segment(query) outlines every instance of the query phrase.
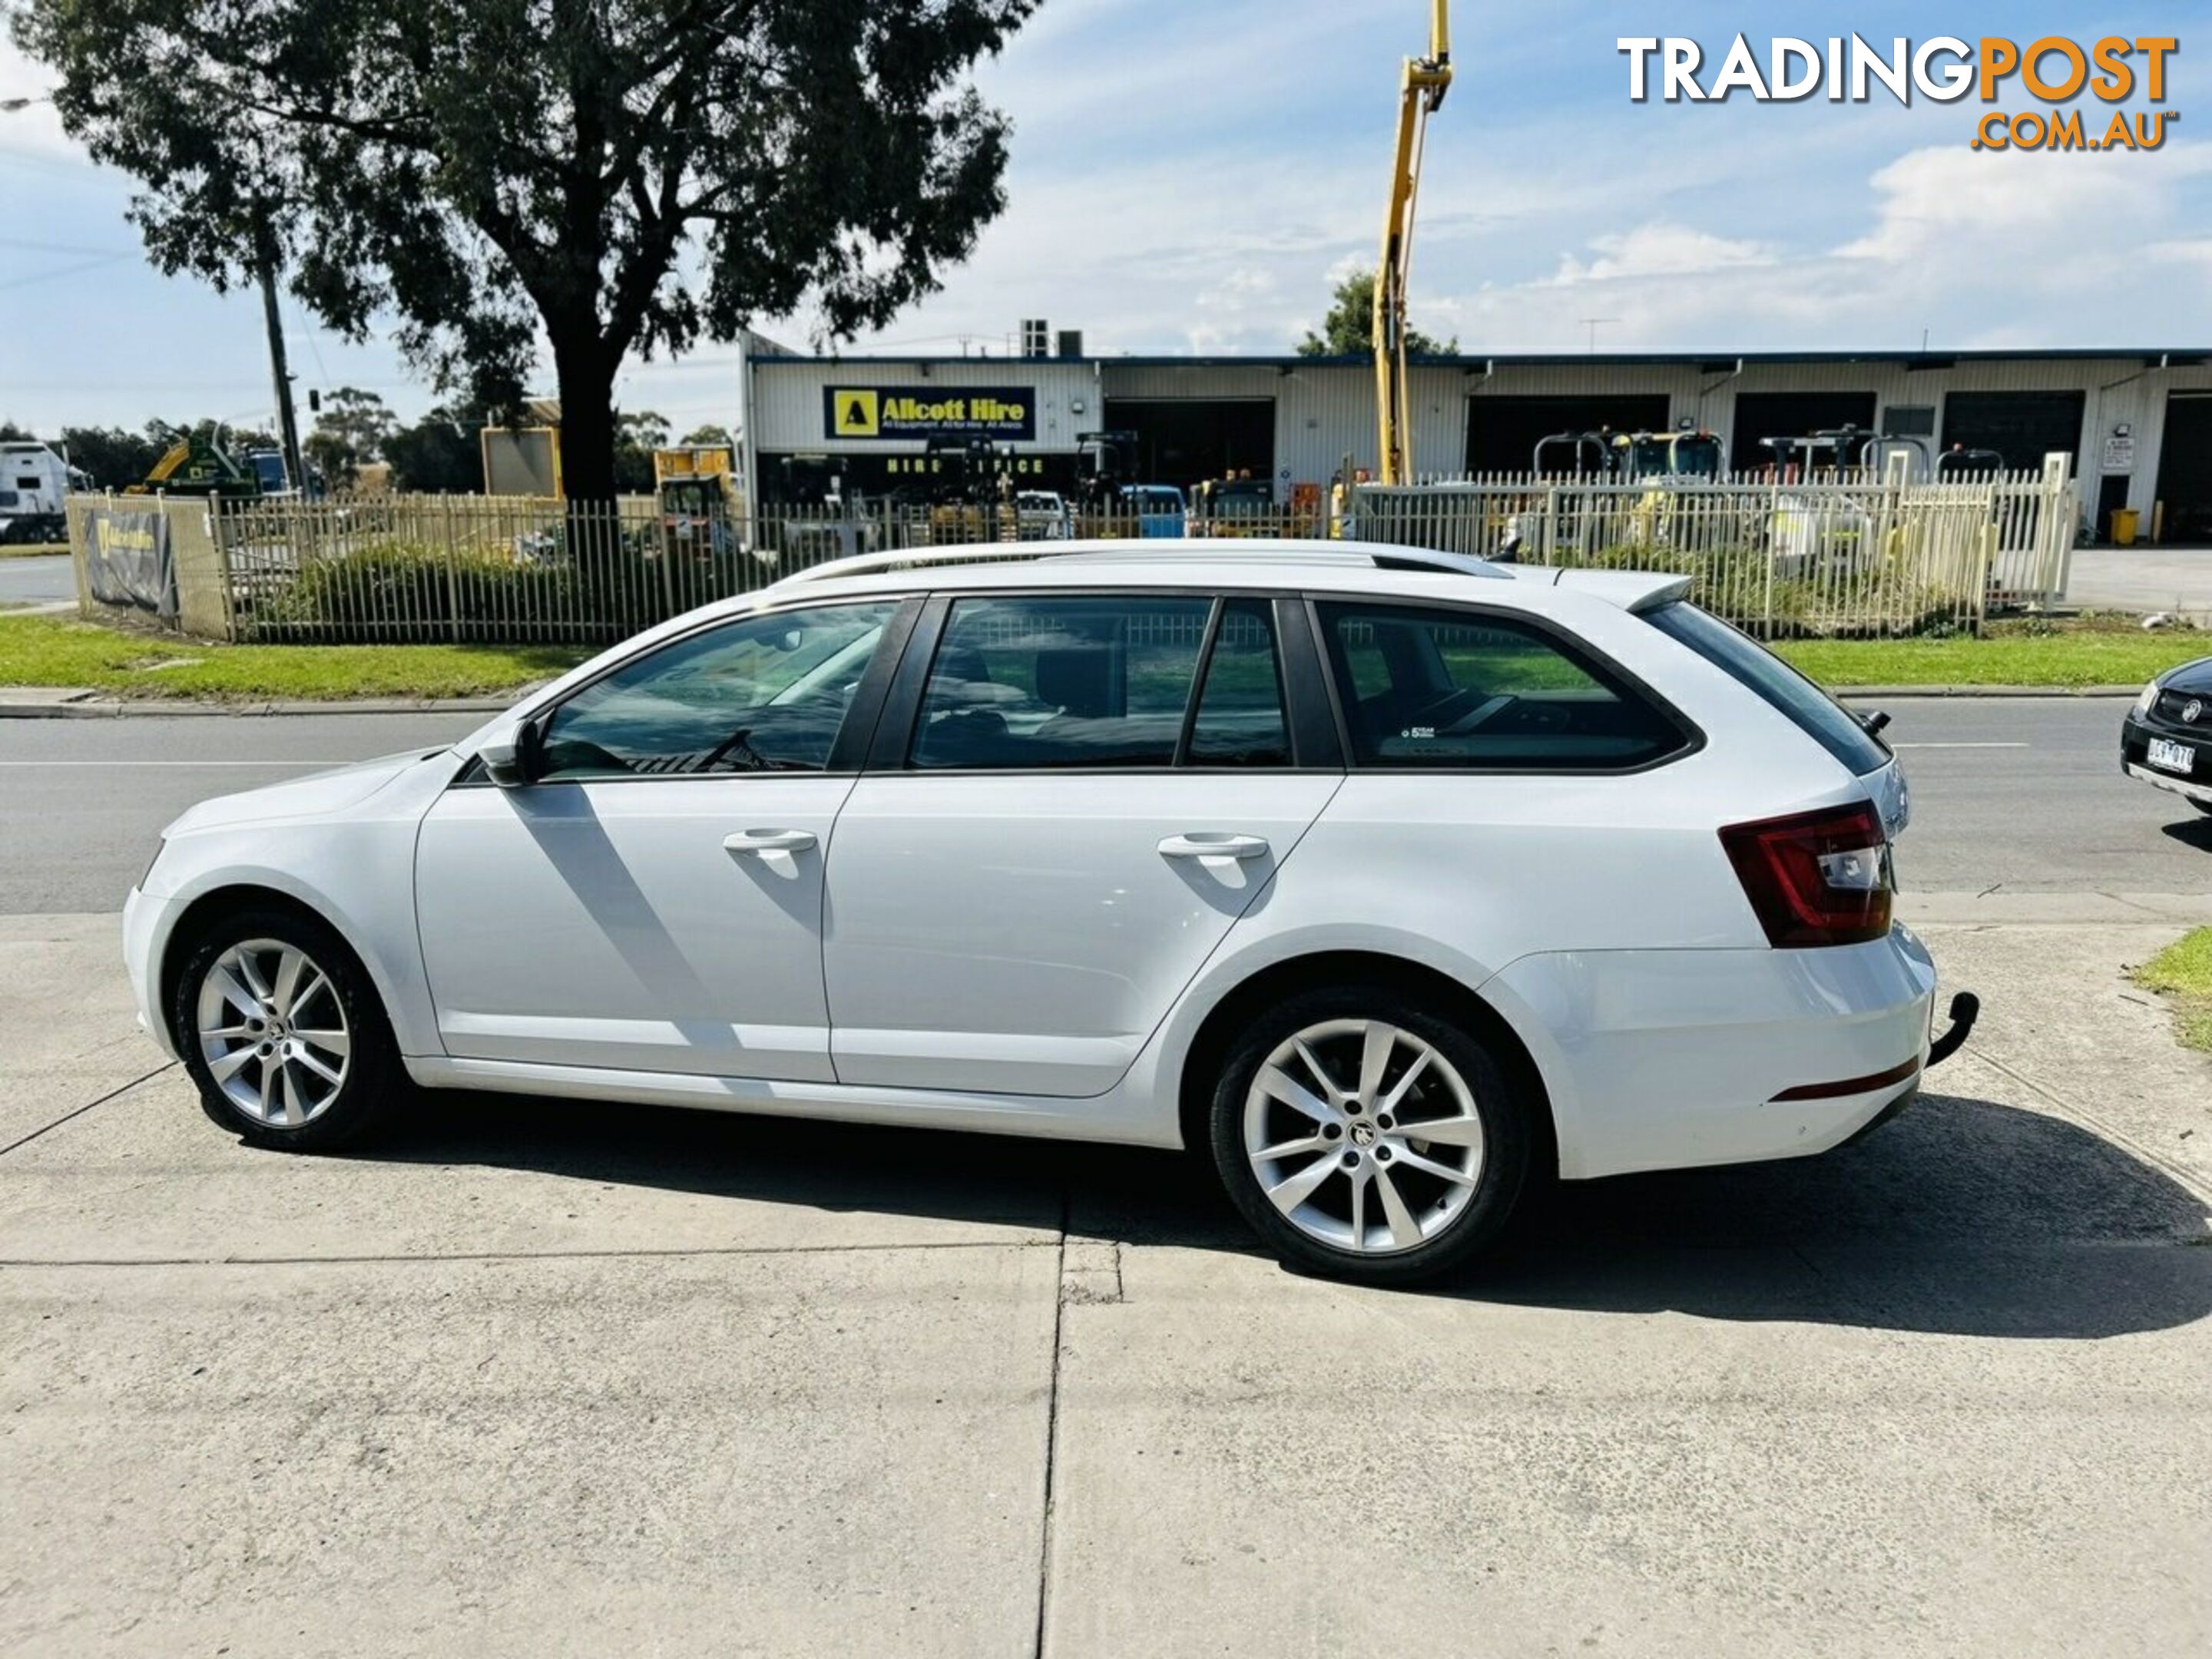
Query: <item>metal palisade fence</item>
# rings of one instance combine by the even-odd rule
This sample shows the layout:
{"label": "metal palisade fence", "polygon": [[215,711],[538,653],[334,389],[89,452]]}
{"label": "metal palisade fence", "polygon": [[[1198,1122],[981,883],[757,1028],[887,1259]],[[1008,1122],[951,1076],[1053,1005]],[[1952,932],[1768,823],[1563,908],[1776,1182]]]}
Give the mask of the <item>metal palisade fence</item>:
{"label": "metal palisade fence", "polygon": [[2057,464],[2044,472],[1918,483],[1843,473],[1801,483],[1735,477],[1632,484],[1527,476],[1480,476],[1404,489],[1357,486],[1331,509],[1249,508],[1218,520],[1175,512],[891,503],[765,506],[757,513],[670,514],[648,497],[591,504],[528,497],[392,495],[313,501],[77,497],[71,502],[71,534],[81,560],[97,526],[118,509],[161,514],[175,553],[179,626],[202,635],[262,641],[611,642],[704,603],[757,589],[795,571],[842,556],[951,545],[1218,536],[1338,537],[1573,567],[1656,569],[1692,575],[1703,604],[1764,636],[1973,629],[1990,608],[2062,597],[2078,513],[2072,481]]}

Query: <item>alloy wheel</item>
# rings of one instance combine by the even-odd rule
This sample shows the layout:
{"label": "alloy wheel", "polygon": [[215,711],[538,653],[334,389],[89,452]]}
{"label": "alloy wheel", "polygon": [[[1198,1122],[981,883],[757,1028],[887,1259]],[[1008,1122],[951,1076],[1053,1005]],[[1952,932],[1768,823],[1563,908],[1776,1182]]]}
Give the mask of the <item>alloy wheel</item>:
{"label": "alloy wheel", "polygon": [[199,987],[196,1024],[200,1051],[214,1082],[230,1103],[251,1119],[273,1127],[295,1127],[318,1118],[338,1097],[348,1075],[352,1041],[343,1009],[330,976],[296,945],[265,938],[241,941],[223,952],[210,967]]}
{"label": "alloy wheel", "polygon": [[1261,1190],[1296,1229],[1319,1243],[1364,1256],[1408,1251],[1440,1235],[1466,1211],[1478,1188],[1486,1163],[1483,1122],[1465,1079],[1439,1048],[1413,1033],[1381,1020],[1336,1019],[1306,1027],[1279,1045],[1260,1066],[1247,1093],[1243,1118],[1244,1148]]}

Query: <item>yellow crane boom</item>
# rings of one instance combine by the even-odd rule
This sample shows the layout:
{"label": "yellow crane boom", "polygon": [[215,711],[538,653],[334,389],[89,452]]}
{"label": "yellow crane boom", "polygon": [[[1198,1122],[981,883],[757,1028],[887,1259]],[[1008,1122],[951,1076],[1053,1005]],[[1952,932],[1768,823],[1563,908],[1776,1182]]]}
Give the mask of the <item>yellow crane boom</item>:
{"label": "yellow crane boom", "polygon": [[1426,118],[1441,104],[1452,80],[1449,34],[1448,0],[1434,0],[1429,54],[1406,59],[1401,76],[1389,198],[1374,292],[1372,331],[1377,383],[1381,483],[1401,485],[1413,481],[1410,410],[1406,356],[1407,289]]}

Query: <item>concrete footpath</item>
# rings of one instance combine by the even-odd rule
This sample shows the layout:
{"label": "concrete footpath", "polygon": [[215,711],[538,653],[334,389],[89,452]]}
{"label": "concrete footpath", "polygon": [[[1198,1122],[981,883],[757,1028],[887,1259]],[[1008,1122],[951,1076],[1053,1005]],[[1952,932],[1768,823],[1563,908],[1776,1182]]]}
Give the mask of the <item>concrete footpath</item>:
{"label": "concrete footpath", "polygon": [[1515,1251],[1469,1281],[1428,1294],[1378,1294],[1291,1277],[1261,1258],[1206,1182],[1175,1157],[533,1101],[439,1098],[393,1141],[352,1158],[301,1159],[250,1151],[215,1130],[131,1024],[112,916],[0,918],[0,1652],[49,1655],[1211,1655],[1419,1650],[1460,1655],[2176,1654],[2212,1644],[2212,1061],[2174,1046],[2166,1011],[2120,977],[2206,902],[2123,894],[2071,908],[2053,896],[1913,899],[1946,978],[1984,994],[1983,1027],[1916,1108],[1859,1146],[1818,1161],[1575,1186],[1546,1202]]}

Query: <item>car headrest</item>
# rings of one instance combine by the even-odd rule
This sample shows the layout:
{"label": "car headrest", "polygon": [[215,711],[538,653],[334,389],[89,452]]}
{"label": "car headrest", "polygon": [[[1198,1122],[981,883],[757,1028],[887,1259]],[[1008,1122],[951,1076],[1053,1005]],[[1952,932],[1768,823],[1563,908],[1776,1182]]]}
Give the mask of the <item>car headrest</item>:
{"label": "car headrest", "polygon": [[1059,707],[1067,715],[1083,718],[1105,718],[1121,712],[1115,705],[1117,653],[1109,646],[1101,643],[1040,650],[1036,657],[1036,687],[1040,701]]}

